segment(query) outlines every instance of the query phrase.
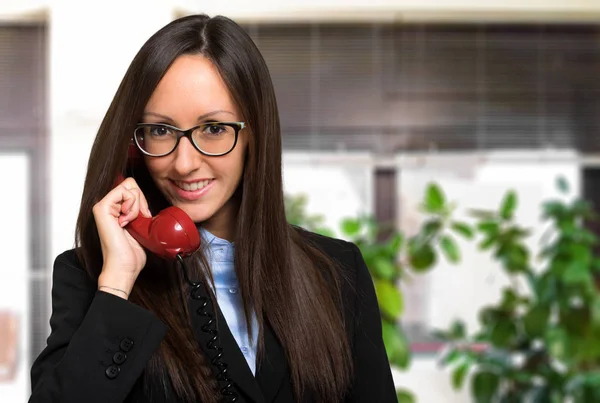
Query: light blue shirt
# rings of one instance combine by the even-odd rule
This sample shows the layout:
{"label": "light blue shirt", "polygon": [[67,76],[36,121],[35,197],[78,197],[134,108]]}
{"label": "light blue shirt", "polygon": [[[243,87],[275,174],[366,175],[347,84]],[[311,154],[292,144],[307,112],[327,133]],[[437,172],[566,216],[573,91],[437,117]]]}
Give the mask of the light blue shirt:
{"label": "light blue shirt", "polygon": [[200,232],[205,253],[211,268],[216,289],[217,302],[224,316],[228,326],[247,362],[253,374],[255,374],[256,360],[256,342],[258,330],[258,325],[254,314],[252,323],[253,343],[251,344],[247,332],[242,299],[239,290],[239,284],[234,265],[234,244],[228,241],[218,237],[201,227]]}

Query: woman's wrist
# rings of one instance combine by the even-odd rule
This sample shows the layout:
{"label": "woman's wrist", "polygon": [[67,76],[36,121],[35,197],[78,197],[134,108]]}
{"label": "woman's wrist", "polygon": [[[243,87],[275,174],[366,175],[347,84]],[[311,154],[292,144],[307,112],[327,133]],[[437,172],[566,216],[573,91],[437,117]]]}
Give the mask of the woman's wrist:
{"label": "woman's wrist", "polygon": [[129,295],[130,294],[125,291],[117,288],[114,288],[109,286],[99,285],[98,288],[99,291],[107,292],[125,299],[128,299]]}
{"label": "woman's wrist", "polygon": [[115,276],[108,273],[103,272],[98,279],[98,290],[112,294],[120,297],[126,299],[128,299],[132,289],[135,280],[130,279],[122,278],[122,276]]}

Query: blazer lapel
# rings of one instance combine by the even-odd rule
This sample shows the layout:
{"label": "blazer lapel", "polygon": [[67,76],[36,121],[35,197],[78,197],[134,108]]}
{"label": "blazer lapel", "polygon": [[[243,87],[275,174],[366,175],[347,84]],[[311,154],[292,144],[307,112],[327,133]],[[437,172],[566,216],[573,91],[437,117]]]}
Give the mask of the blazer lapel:
{"label": "blazer lapel", "polygon": [[264,331],[264,338],[265,353],[261,363],[256,372],[256,379],[262,391],[267,402],[273,402],[283,383],[284,379],[289,376],[289,370],[284,349],[269,325],[265,322]]}
{"label": "blazer lapel", "polygon": [[[222,356],[221,361],[227,364],[227,373],[229,377],[233,382],[247,397],[251,401],[257,403],[264,403],[265,399],[258,384],[247,363],[246,360],[228,327],[224,316],[218,306],[214,308],[209,300],[207,311],[213,313],[215,316],[218,333],[218,344],[222,349]],[[197,313],[201,303],[197,300],[190,299],[190,312],[195,333],[197,339],[203,352],[212,360],[216,355],[216,351],[208,348],[208,344],[213,337],[211,334],[203,331],[202,327],[208,320],[208,318]],[[213,371],[218,374],[219,370],[212,364]]]}

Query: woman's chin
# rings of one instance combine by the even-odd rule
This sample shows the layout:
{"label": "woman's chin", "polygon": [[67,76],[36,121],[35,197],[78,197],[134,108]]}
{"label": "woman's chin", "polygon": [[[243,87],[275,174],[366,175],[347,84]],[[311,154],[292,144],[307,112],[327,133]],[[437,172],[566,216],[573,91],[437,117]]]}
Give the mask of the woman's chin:
{"label": "woman's chin", "polygon": [[196,223],[200,223],[208,220],[212,215],[213,214],[208,214],[205,212],[200,212],[188,209],[182,208],[183,211]]}

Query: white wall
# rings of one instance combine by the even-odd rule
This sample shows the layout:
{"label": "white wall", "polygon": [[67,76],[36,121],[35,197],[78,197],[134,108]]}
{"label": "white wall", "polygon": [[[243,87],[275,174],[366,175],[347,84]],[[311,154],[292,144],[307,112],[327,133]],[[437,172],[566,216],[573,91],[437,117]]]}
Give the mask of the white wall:
{"label": "white wall", "polygon": [[[325,226],[334,231],[336,236],[343,237],[340,228],[340,223],[343,219],[373,213],[373,167],[366,164],[356,164],[352,159],[332,157],[330,154],[316,153],[284,153],[283,164],[284,191],[291,195],[307,195],[307,213],[323,215]],[[362,159],[366,156],[357,156]]]}
{"label": "white wall", "polygon": [[44,21],[47,17],[47,11],[52,0],[3,0],[0,4],[0,21],[17,21],[19,22],[24,21],[44,19]]}
{"label": "white wall", "polygon": [[210,14],[223,14],[237,19],[252,20],[296,20],[309,19],[396,20],[450,19],[454,20],[477,19],[514,19],[535,20],[551,18],[556,19],[597,19],[600,14],[600,3],[596,0],[534,0],[530,1],[510,0],[499,1],[495,0],[374,0],[370,1],[360,0],[303,0],[291,1],[265,0],[248,3],[243,0],[233,0],[225,2],[198,2],[194,0],[178,0],[175,5],[183,12],[204,12]]}
{"label": "white wall", "polygon": [[[600,16],[600,3],[596,0],[534,0],[530,1],[508,0],[501,2],[494,0],[375,0],[371,1],[359,0],[262,0],[249,3],[244,0],[232,0],[225,2],[203,2],[195,0],[152,0],[137,8],[142,16],[149,8],[167,8],[179,14],[203,12],[210,15],[221,14],[240,20],[264,21],[269,20],[304,20],[308,19],[345,20],[349,19],[357,21],[364,20],[404,21],[427,20],[478,20],[485,19],[496,20],[500,19],[523,20],[574,20],[597,21]],[[77,0],[5,0],[0,3],[0,21],[11,21],[36,20],[47,18],[50,10],[76,4]],[[101,8],[120,11],[132,5],[141,5],[137,0],[124,0],[120,2],[110,0],[101,4]],[[96,8],[92,3],[78,2],[90,6],[87,16],[95,15],[91,11]]]}
{"label": "white wall", "polygon": [[[5,196],[0,198],[0,209],[3,213],[0,234],[0,255],[2,259],[0,266],[0,313],[5,320],[9,317],[14,319],[3,323],[0,329],[0,361],[0,401],[4,402],[19,403],[27,401],[29,390],[29,364],[28,360],[30,340],[30,311],[29,307],[30,295],[30,273],[28,269],[30,265],[30,255],[28,247],[30,217],[28,213],[29,187],[29,157],[25,154],[0,154],[0,172],[5,173],[0,180],[0,184]],[[16,372],[12,381],[8,382],[13,361],[5,352],[8,346],[16,360]],[[16,324],[16,345],[13,340],[14,331],[7,329],[8,323],[12,323],[11,328]]]}

